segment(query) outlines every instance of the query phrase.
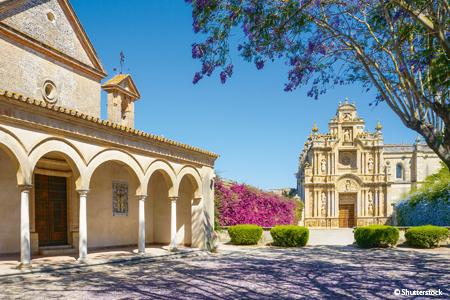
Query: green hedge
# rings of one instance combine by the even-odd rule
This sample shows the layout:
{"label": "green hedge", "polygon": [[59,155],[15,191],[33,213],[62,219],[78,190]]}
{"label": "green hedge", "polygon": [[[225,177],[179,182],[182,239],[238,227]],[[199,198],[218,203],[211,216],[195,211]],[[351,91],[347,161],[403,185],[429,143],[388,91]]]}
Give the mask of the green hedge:
{"label": "green hedge", "polygon": [[399,230],[395,227],[383,225],[370,225],[368,226],[359,227],[354,230],[354,237],[358,246],[362,248],[385,247],[395,246],[398,241],[399,237]]}
{"label": "green hedge", "polygon": [[231,239],[231,243],[237,245],[252,245],[257,244],[260,239],[262,235],[263,231],[262,227],[256,225],[246,224],[241,225],[237,225],[228,227],[228,232]]}
{"label": "green hedge", "polygon": [[405,236],[408,245],[413,247],[422,248],[433,248],[438,247],[440,242],[446,241],[449,235],[449,231],[448,228],[429,225],[419,226],[410,228],[406,230]]}
{"label": "green hedge", "polygon": [[309,229],[305,227],[292,225],[281,225],[273,227],[270,231],[273,240],[273,245],[285,247],[302,247],[306,245],[308,241],[309,237]]}

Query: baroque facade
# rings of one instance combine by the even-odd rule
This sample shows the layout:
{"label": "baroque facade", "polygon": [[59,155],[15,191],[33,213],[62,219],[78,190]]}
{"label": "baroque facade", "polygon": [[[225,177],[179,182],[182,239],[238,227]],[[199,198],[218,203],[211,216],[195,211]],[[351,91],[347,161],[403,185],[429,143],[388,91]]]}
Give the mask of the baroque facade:
{"label": "baroque facade", "polygon": [[436,172],[440,167],[440,160],[432,150],[418,140],[413,145],[393,144],[383,144],[382,125],[378,123],[374,132],[365,131],[365,121],[357,115],[356,106],[347,101],[339,104],[336,114],[329,122],[329,133],[320,134],[315,124],[300,156],[297,176],[298,192],[305,205],[304,214],[304,226],[314,227],[331,228],[361,226],[372,224],[385,224],[390,222],[393,210],[392,204],[401,199],[411,188],[420,186],[425,177]]}
{"label": "baroque facade", "polygon": [[[32,254],[54,248],[78,251],[80,261],[86,260],[89,248],[129,245],[138,245],[139,254],[145,252],[146,243],[164,244],[173,249],[180,245],[205,248],[213,228],[214,212],[213,190],[214,166],[217,154],[138,130],[134,128],[135,104],[141,96],[130,74],[117,74],[102,84],[106,74],[94,49],[69,2],[65,0],[21,0],[17,1],[0,1],[0,239],[0,254],[19,253],[22,265],[30,264]],[[107,93],[107,121],[100,118],[101,88]]]}

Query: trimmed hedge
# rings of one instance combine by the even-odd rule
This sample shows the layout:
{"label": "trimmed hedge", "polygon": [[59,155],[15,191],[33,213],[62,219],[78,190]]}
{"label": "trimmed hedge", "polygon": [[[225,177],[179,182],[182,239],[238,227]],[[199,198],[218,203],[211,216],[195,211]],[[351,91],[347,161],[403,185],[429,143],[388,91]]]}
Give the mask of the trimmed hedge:
{"label": "trimmed hedge", "polygon": [[230,236],[232,244],[239,245],[253,245],[257,244],[260,239],[262,235],[263,231],[262,227],[257,225],[247,224],[237,225],[228,227],[228,232]]}
{"label": "trimmed hedge", "polygon": [[359,227],[354,230],[354,237],[358,246],[362,248],[387,247],[395,246],[398,241],[399,237],[399,230],[395,227],[383,225],[370,225],[368,226]]}
{"label": "trimmed hedge", "polygon": [[292,225],[281,225],[273,227],[270,231],[273,240],[273,245],[277,246],[286,247],[302,247],[306,245],[308,241],[309,237],[309,229],[305,227]]}
{"label": "trimmed hedge", "polygon": [[449,231],[447,228],[430,225],[426,225],[424,226],[419,226],[407,229],[405,236],[408,245],[413,247],[422,248],[433,248],[438,247],[440,242],[446,241],[449,235]]}

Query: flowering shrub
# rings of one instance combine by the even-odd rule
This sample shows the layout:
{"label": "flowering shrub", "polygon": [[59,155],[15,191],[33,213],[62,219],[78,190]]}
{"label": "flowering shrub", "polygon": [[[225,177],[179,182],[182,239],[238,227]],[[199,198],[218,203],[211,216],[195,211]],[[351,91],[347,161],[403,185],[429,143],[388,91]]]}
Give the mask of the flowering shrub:
{"label": "flowering shrub", "polygon": [[253,224],[265,227],[271,227],[276,225],[293,224],[297,222],[297,210],[298,206],[297,201],[279,196],[273,193],[269,193],[261,191],[243,184],[239,184],[235,183],[227,184],[220,180],[216,180],[215,187],[216,226],[228,226],[240,224]]}

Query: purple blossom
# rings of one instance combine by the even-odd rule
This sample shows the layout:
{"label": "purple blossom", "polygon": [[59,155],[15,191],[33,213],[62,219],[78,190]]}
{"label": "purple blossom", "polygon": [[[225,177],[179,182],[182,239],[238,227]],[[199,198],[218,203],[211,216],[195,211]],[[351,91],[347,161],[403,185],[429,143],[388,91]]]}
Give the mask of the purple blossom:
{"label": "purple blossom", "polygon": [[224,84],[226,82],[227,78],[227,73],[224,71],[223,70],[220,74],[220,79],[222,84]]}
{"label": "purple blossom", "polygon": [[202,75],[198,72],[196,72],[192,81],[194,83],[192,84],[197,84],[200,79],[202,79]]}
{"label": "purple blossom", "polygon": [[198,33],[200,30],[201,29],[199,23],[195,20],[192,25],[193,27],[193,29],[194,33]]}
{"label": "purple blossom", "polygon": [[199,44],[192,44],[192,58],[196,59],[199,58],[203,57],[204,52],[201,45]]}
{"label": "purple blossom", "polygon": [[222,181],[218,180],[215,184],[215,190],[216,206],[218,209],[219,225],[226,226],[240,224],[255,224],[268,227],[281,224],[294,224],[296,220],[296,213],[297,205],[295,201],[270,193],[263,192],[242,184],[233,183],[230,185],[225,185]]}
{"label": "purple blossom", "polygon": [[263,69],[264,67],[264,61],[259,59],[255,61],[256,68],[259,70]]}

